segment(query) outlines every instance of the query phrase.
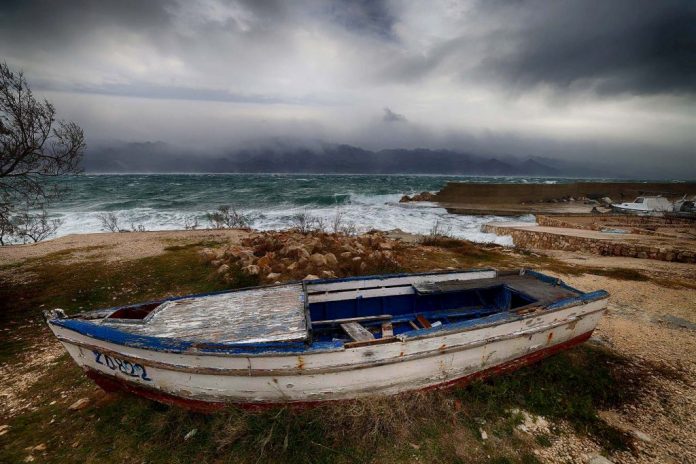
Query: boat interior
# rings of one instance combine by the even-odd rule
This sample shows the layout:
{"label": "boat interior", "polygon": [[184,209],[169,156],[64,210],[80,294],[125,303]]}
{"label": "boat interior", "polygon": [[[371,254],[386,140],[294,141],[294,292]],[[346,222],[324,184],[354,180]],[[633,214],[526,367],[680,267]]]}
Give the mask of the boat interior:
{"label": "boat interior", "polygon": [[440,274],[407,278],[377,279],[348,282],[306,284],[313,341],[342,341],[347,344],[358,345],[383,342],[403,334],[416,335],[427,329],[445,330],[450,326],[473,326],[502,321],[530,312],[543,310],[545,306],[561,299],[578,296],[578,292],[553,279],[540,279],[537,274],[516,273],[507,275],[487,274],[484,270],[480,276],[474,273],[462,274]]}
{"label": "boat interior", "polygon": [[75,316],[136,334],[212,343],[326,342],[355,346],[384,343],[402,337],[419,336],[431,331],[466,328],[501,322],[532,312],[543,311],[549,304],[583,294],[557,280],[531,271],[500,273],[494,270],[476,270],[312,281],[207,295],[191,296],[85,313]]}

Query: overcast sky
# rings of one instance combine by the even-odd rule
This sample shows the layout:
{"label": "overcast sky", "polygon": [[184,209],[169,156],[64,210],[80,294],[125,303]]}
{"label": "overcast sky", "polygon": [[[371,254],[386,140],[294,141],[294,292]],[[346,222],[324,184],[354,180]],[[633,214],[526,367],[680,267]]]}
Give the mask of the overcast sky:
{"label": "overcast sky", "polygon": [[3,1],[0,7],[0,59],[25,73],[37,93],[54,101],[62,117],[74,119],[85,129],[92,146],[111,141],[156,141],[211,150],[240,146],[271,136],[354,144],[373,149],[403,147],[447,148],[486,154],[536,155],[631,164],[696,177],[696,1],[646,0],[375,1],[239,0],[117,1]]}

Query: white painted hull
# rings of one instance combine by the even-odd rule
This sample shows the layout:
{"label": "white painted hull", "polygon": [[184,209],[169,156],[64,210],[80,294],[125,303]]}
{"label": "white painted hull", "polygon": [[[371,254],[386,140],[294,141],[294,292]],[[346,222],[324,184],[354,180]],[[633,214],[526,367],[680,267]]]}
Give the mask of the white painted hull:
{"label": "white painted hull", "polygon": [[100,374],[124,384],[172,397],[213,404],[230,403],[256,404],[342,400],[369,395],[391,394],[440,386],[484,372],[514,365],[515,360],[533,359],[535,354],[551,353],[574,341],[580,342],[591,334],[606,309],[607,298],[503,323],[452,333],[438,334],[382,344],[299,355],[270,353],[251,355],[185,353],[181,354],[135,348],[98,340],[59,326],[49,324],[77,364],[90,372]]}

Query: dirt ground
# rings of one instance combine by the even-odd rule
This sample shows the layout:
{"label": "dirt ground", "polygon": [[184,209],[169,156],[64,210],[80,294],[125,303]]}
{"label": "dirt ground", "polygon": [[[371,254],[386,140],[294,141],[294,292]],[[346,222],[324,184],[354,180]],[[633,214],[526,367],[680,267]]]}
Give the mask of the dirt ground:
{"label": "dirt ground", "polygon": [[230,241],[234,243],[244,237],[246,233],[237,229],[231,230],[218,230],[204,229],[206,230],[108,233],[72,234],[58,238],[33,244],[19,245],[0,247],[0,266],[18,263],[28,259],[41,258],[54,253],[70,253],[71,259],[76,260],[92,258],[96,255],[107,260],[121,260],[136,259],[161,254],[166,246],[174,242],[182,244],[206,241]]}

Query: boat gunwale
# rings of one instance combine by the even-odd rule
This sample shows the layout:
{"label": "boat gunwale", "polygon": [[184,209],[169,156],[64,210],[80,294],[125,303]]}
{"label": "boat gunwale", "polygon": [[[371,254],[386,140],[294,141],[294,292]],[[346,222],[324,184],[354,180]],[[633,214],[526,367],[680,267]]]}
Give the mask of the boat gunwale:
{"label": "boat gunwale", "polygon": [[[145,365],[168,370],[206,375],[245,376],[282,376],[327,374],[350,371],[381,366],[420,359],[472,349],[491,343],[524,337],[529,337],[541,332],[571,324],[599,312],[605,311],[607,307],[604,306],[580,315],[575,315],[559,321],[522,331],[506,333],[484,339],[476,340],[461,344],[437,348],[396,357],[387,358],[377,361],[336,365],[327,367],[307,368],[253,369],[248,368],[238,369],[229,369],[209,367],[191,367],[159,361],[114,351],[110,349],[60,336],[56,337],[62,342],[71,344],[83,348],[100,351],[106,354],[113,355]],[[525,319],[521,317],[505,321],[504,323],[516,322]],[[414,339],[404,340],[396,339],[395,343],[407,343]],[[438,336],[452,335],[466,331],[438,334]],[[484,328],[501,324],[489,324]],[[190,355],[197,355],[200,353],[184,353]],[[363,347],[352,348],[358,349]]]}
{"label": "boat gunwale", "polygon": [[[133,334],[121,329],[79,319],[79,314],[66,318],[58,318],[48,311],[47,322],[98,340],[109,342],[118,345],[160,352],[221,356],[273,356],[308,354],[347,350],[343,341],[311,342],[311,318],[308,330],[310,334],[310,345],[303,341],[262,342],[248,343],[201,343],[189,340]],[[575,292],[577,296],[557,300],[544,308],[544,315],[573,306],[608,298],[609,294],[603,290],[583,292],[566,284],[561,280],[532,270],[521,269],[517,272],[521,275],[529,274],[542,282],[560,286],[565,289]],[[403,342],[411,340],[443,336],[449,334],[481,329],[500,324],[539,316],[538,312],[517,316],[507,321],[500,321],[457,328],[446,327],[414,330],[401,335],[399,340]],[[340,282],[350,280],[382,280],[388,278],[464,273],[469,272],[496,271],[496,276],[503,275],[494,269],[473,269],[438,272],[412,273],[316,280],[311,282],[301,281],[306,295],[306,286],[313,283]],[[254,288],[275,287],[288,284],[272,285],[180,297],[173,300],[248,290]],[[306,297],[305,306],[309,304]],[[131,307],[136,305],[128,305],[123,307]]]}

